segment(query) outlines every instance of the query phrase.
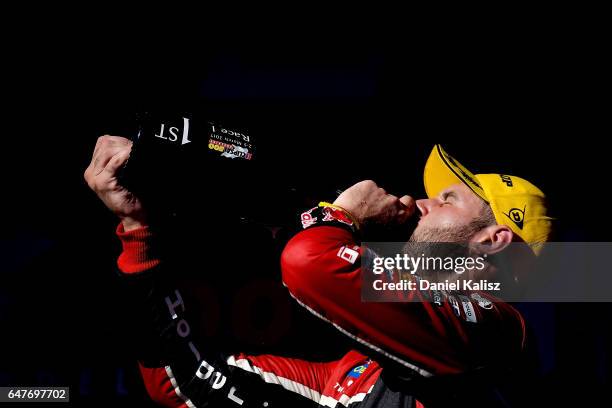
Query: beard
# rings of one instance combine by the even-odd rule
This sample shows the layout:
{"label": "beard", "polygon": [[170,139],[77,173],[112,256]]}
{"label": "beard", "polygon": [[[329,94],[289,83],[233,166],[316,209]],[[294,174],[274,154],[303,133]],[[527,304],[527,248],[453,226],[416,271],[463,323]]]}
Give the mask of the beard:
{"label": "beard", "polygon": [[[413,232],[408,241],[403,248],[403,253],[410,257],[447,258],[469,257],[474,255],[474,245],[470,244],[470,240],[483,226],[478,222],[472,222],[467,224],[442,228],[436,227],[417,227]],[[432,273],[441,280],[449,278],[457,278],[457,275],[446,271],[436,270],[429,270],[425,271],[417,271],[417,276],[424,272],[431,276]]]}
{"label": "beard", "polygon": [[454,226],[442,228],[436,227],[418,227],[415,229],[410,237],[408,242],[417,243],[467,243],[482,227],[479,223],[474,222],[464,225]]}

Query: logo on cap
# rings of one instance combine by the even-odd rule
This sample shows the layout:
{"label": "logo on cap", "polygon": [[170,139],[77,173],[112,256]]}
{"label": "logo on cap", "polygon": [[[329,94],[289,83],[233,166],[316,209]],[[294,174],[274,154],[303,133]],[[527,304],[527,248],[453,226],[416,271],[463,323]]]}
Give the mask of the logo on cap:
{"label": "logo on cap", "polygon": [[523,210],[516,208],[511,208],[508,214],[504,213],[511,221],[515,223],[519,229],[523,230],[523,225],[525,214],[526,204],[523,209]]}
{"label": "logo on cap", "polygon": [[509,187],[513,187],[513,185],[512,180],[510,176],[500,174],[501,180],[504,183]]}

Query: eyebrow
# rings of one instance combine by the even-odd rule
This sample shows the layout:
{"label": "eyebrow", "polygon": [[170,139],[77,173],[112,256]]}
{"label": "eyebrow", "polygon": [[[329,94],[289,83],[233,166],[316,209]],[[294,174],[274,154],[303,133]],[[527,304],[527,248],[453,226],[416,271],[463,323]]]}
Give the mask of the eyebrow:
{"label": "eyebrow", "polygon": [[449,197],[454,199],[458,199],[458,195],[453,191],[445,191],[442,195],[442,199],[445,200],[449,198]]}

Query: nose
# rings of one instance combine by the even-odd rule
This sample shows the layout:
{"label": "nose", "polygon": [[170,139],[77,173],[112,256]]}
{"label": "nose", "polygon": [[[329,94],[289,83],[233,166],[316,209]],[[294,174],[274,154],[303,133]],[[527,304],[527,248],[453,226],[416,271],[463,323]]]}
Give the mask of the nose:
{"label": "nose", "polygon": [[436,204],[436,199],[418,199],[420,200],[416,200],[416,205],[418,209],[421,213],[421,217],[427,215],[430,211]]}

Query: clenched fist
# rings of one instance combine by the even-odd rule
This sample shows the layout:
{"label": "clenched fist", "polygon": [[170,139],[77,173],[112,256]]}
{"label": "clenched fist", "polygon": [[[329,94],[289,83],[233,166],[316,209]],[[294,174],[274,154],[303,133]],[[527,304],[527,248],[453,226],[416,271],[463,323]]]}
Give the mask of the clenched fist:
{"label": "clenched fist", "polygon": [[351,213],[361,225],[368,224],[400,224],[405,222],[415,211],[415,202],[413,198],[407,195],[402,196],[401,198],[388,194],[373,181],[369,180],[364,180],[352,186],[339,195],[333,204],[340,206]]}
{"label": "clenched fist", "polygon": [[128,139],[121,137],[105,135],[98,138],[93,154],[91,162],[84,173],[84,177],[90,187],[111,211],[115,213],[121,220],[126,231],[146,225],[146,216],[140,200],[118,182],[117,173],[128,160],[132,147],[132,142]]}

